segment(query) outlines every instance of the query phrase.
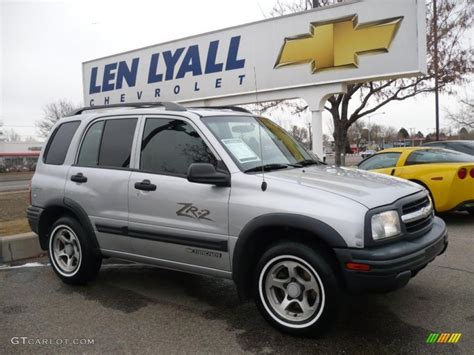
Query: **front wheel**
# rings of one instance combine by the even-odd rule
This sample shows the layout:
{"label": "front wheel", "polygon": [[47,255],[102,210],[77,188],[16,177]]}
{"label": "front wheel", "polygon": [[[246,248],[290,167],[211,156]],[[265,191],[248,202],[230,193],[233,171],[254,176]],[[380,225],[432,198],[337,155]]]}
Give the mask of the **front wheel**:
{"label": "front wheel", "polygon": [[271,248],[262,256],[256,268],[255,283],[255,298],[257,306],[264,317],[275,327],[285,332],[296,335],[309,336],[314,336],[325,330],[336,320],[341,292],[336,273],[331,264],[328,256],[303,244],[293,243],[282,243]]}
{"label": "front wheel", "polygon": [[102,258],[94,250],[86,233],[78,221],[68,216],[65,216],[58,219],[51,228],[49,236],[49,259],[55,273],[60,277],[63,282],[70,284],[84,284],[94,279],[97,275],[101,265]]}

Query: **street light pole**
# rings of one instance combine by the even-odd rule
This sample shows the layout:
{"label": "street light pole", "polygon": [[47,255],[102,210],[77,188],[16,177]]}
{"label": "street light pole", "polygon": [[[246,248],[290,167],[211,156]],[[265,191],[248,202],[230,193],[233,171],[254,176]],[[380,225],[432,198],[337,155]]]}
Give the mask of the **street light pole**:
{"label": "street light pole", "polygon": [[434,55],[433,59],[434,63],[435,87],[435,106],[436,128],[436,139],[438,142],[440,137],[439,114],[439,93],[438,70],[438,33],[437,4],[437,0],[433,0],[433,29],[434,51]]}

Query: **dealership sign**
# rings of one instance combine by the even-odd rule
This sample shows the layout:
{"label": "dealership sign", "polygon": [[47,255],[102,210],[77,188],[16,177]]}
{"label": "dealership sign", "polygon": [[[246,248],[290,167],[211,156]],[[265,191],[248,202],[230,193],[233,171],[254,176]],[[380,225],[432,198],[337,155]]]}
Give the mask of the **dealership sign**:
{"label": "dealership sign", "polygon": [[286,93],[295,88],[315,87],[337,83],[348,83],[379,79],[418,75],[426,71],[425,0],[360,0],[262,21],[156,45],[98,59],[83,63],[84,103],[91,106],[127,102],[173,101],[186,102],[212,100],[233,97],[236,104],[248,101],[248,94],[284,91]]}

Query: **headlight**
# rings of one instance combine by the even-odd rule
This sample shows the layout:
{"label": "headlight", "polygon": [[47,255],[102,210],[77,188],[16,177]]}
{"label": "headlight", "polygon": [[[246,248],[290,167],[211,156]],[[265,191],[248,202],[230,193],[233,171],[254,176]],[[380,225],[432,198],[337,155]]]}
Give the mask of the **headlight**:
{"label": "headlight", "polygon": [[374,240],[379,240],[392,237],[397,235],[401,233],[400,221],[399,217],[398,212],[393,210],[380,213],[372,216],[371,221],[372,232],[372,236]]}

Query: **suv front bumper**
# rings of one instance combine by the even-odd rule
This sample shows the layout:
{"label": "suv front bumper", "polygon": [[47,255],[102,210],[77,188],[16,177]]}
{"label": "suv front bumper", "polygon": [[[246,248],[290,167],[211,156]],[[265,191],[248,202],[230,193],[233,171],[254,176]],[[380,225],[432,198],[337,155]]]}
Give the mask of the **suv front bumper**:
{"label": "suv front bumper", "polygon": [[[414,275],[446,250],[448,243],[448,236],[445,223],[440,218],[435,217],[432,229],[426,234],[413,240],[402,240],[381,246],[364,249],[360,249],[338,248],[334,249],[335,253],[343,271],[343,275],[346,286],[349,291],[390,291],[405,286]],[[370,271],[360,271],[348,270],[346,267],[347,263],[357,263],[370,265]]]}

